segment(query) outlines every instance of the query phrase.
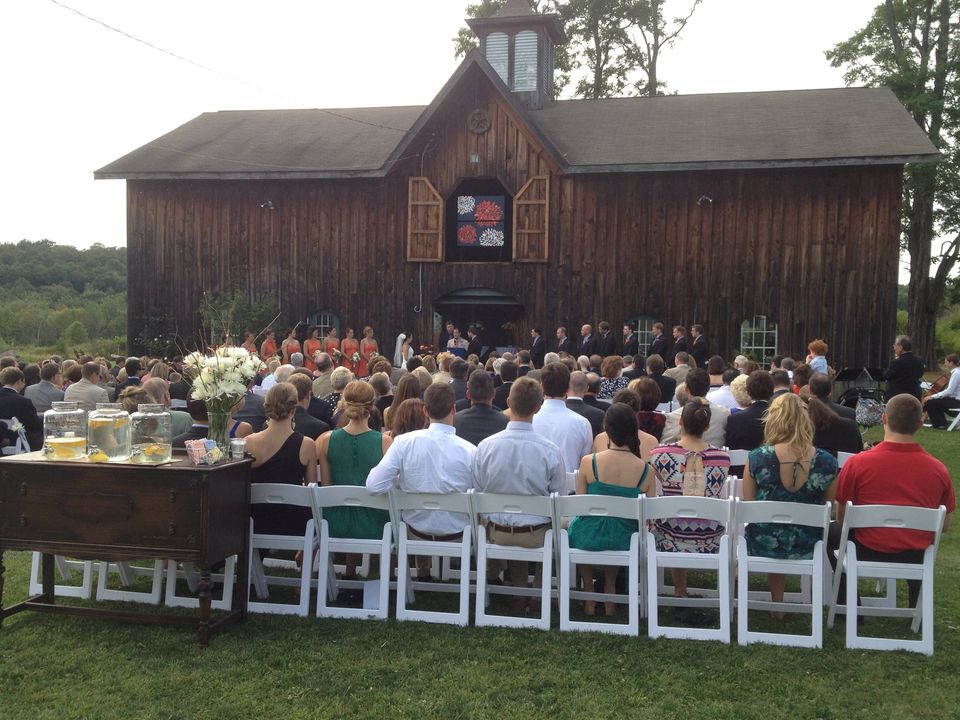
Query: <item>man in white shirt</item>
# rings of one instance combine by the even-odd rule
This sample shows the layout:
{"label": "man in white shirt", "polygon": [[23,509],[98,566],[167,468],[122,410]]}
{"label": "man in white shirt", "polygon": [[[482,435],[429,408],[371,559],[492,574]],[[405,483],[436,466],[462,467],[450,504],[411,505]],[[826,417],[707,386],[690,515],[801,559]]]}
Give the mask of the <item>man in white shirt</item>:
{"label": "man in white shirt", "polygon": [[960,408],[960,356],[954,354],[946,355],[944,364],[950,375],[947,387],[943,390],[929,396],[923,400],[923,408],[927,412],[931,427],[935,429],[945,429],[949,426],[945,414],[946,410]]}
{"label": "man in white shirt", "polygon": [[[564,464],[557,445],[533,431],[533,418],[543,402],[542,390],[537,382],[529,378],[519,378],[511,387],[508,402],[513,419],[508,424],[506,429],[482,441],[478,447],[473,462],[473,478],[475,490],[483,492],[547,496],[552,492],[561,490],[565,481]],[[492,514],[485,519],[488,539],[495,544],[533,548],[542,547],[546,529],[552,524],[549,517],[522,515]],[[528,563],[521,561],[509,561],[506,584],[516,587],[527,587]],[[523,597],[514,600],[514,609],[519,611],[527,605]],[[539,600],[531,600],[530,607],[535,613],[539,608]],[[542,567],[538,564],[537,579],[539,584]]]}
{"label": "man in white shirt", "polygon": [[718,388],[711,390],[707,393],[706,398],[711,403],[723,406],[729,410],[740,407],[734,397],[731,389],[731,385],[734,379],[740,375],[739,369],[729,368],[722,372],[722,385]]}
{"label": "man in white shirt", "polygon": [[573,472],[577,470],[583,457],[591,452],[593,435],[590,423],[584,416],[568,408],[566,404],[566,396],[570,383],[570,371],[561,362],[546,365],[541,372],[541,380],[545,397],[542,407],[533,419],[533,430],[556,444],[560,449],[566,472]]}
{"label": "man in white shirt", "polygon": [[[466,493],[473,485],[473,462],[476,449],[471,443],[457,436],[453,423],[455,412],[455,394],[450,384],[435,384],[428,387],[424,394],[424,412],[430,422],[428,428],[407,433],[396,438],[378,465],[371,470],[366,481],[367,491],[375,495],[385,493],[395,488],[414,493]],[[460,539],[469,520],[467,515],[438,511],[406,511],[403,515],[409,538],[439,541],[450,541]],[[418,580],[429,581],[430,556],[417,556]]]}
{"label": "man in white shirt", "polygon": [[[702,439],[710,445],[720,448],[724,446],[726,429],[726,422],[730,414],[728,408],[710,402],[711,416],[709,425]],[[706,397],[709,387],[709,376],[705,370],[698,368],[694,368],[687,374],[686,383],[686,388],[691,399],[698,397]],[[661,444],[673,443],[679,441],[679,420],[683,410],[682,406],[667,414],[665,426],[661,436]]]}

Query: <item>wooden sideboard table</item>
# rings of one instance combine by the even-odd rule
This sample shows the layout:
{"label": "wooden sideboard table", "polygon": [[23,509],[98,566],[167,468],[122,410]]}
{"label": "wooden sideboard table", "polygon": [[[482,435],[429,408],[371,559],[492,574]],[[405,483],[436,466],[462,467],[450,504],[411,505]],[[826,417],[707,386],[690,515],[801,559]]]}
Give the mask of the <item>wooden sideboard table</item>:
{"label": "wooden sideboard table", "polygon": [[[168,465],[154,467],[137,465],[47,461],[38,452],[0,458],[0,626],[4,618],[24,610],[104,617],[122,621],[197,625],[198,643],[205,648],[211,631],[245,618],[248,592],[247,563],[250,506],[250,460],[238,461],[215,466],[194,467],[185,456]],[[199,569],[199,621],[186,616],[153,614],[56,604],[54,594],[54,555],[110,561],[156,558],[193,562]],[[3,553],[6,549],[42,552],[42,594],[3,610]],[[211,624],[211,568],[234,554],[238,555],[237,575],[231,612]]]}

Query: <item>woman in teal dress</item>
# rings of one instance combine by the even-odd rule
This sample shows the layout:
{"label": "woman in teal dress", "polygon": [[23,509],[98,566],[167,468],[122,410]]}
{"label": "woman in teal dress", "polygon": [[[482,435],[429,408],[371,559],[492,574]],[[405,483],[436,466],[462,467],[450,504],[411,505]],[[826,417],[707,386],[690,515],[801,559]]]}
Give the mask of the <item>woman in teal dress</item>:
{"label": "woman in teal dress", "polygon": [[[775,501],[820,504],[835,499],[838,461],[827,452],[813,447],[813,428],[805,403],[799,396],[788,393],[776,398],[771,404],[766,417],[764,431],[764,445],[750,452],[744,474],[743,500]],[[822,539],[822,531],[816,528],[772,523],[752,523],[745,529],[749,555],[782,559],[809,559],[818,540]],[[783,602],[785,575],[770,573],[767,578],[772,601]],[[774,613],[779,618],[783,613]]]}
{"label": "woman in teal dress", "polygon": [[[369,428],[369,420],[375,397],[374,389],[367,382],[353,381],[348,384],[341,395],[339,407],[348,421],[344,427],[323,434],[316,441],[321,486],[342,485],[364,486],[370,470],[379,463],[391,442],[391,438]],[[389,512],[365,508],[340,507],[325,509],[323,515],[328,524],[330,537],[373,539],[382,537],[383,527],[389,520]],[[355,577],[360,555],[348,554],[345,573],[347,577]]]}
{"label": "woman in teal dress", "polygon": [[[640,493],[646,491],[650,468],[641,456],[636,415],[627,404],[615,403],[607,410],[604,420],[604,428],[608,438],[608,449],[582,458],[577,478],[577,494],[608,495],[636,499]],[[570,547],[588,551],[628,550],[632,534],[638,532],[638,523],[627,518],[575,517],[568,529]],[[604,566],[604,593],[616,593],[617,566]],[[585,589],[589,591],[593,590],[593,567],[589,565],[578,565]],[[584,612],[588,615],[595,615],[595,601],[584,601]],[[609,617],[615,613],[615,603],[606,602],[605,612]]]}

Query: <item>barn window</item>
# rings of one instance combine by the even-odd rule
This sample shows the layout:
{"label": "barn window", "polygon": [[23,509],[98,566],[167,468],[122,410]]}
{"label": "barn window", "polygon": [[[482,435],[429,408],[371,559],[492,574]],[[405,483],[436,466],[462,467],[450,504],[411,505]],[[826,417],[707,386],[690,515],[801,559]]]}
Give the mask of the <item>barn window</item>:
{"label": "barn window", "polygon": [[446,218],[445,257],[448,262],[476,262],[511,261],[513,252],[513,197],[497,178],[469,178],[461,181],[446,201]]}
{"label": "barn window", "polygon": [[639,344],[639,353],[645,357],[649,355],[652,327],[657,321],[653,316],[641,315],[626,320],[625,323],[633,324]]}
{"label": "barn window", "polygon": [[509,63],[508,36],[504,33],[498,31],[487,36],[486,41],[486,59],[501,78],[505,84],[509,85]]}
{"label": "barn window", "polygon": [[538,66],[537,56],[538,42],[537,33],[533,31],[522,31],[516,34],[514,45],[514,64],[513,91],[536,91]]}
{"label": "barn window", "polygon": [[744,320],[741,326],[741,337],[740,350],[742,354],[755,360],[764,365],[768,365],[773,356],[777,354],[778,336],[778,324],[762,315],[755,315],[752,319]]}
{"label": "barn window", "polygon": [[338,316],[329,310],[321,310],[308,317],[308,324],[320,327],[320,338],[324,337],[331,327],[335,327],[339,334],[340,330],[340,321]]}

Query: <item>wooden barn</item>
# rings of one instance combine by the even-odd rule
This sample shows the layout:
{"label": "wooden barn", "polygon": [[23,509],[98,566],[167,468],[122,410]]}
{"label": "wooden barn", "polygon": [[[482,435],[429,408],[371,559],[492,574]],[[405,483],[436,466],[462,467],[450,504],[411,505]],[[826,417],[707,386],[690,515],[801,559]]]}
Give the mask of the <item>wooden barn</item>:
{"label": "wooden barn", "polygon": [[129,334],[131,344],[154,312],[164,312],[184,337],[196,330],[202,293],[276,294],[286,317],[339,327],[373,325],[384,350],[392,350],[396,333],[411,330],[418,343],[436,343],[443,318],[482,325],[484,344],[529,346],[529,328],[542,327],[549,341],[560,324],[575,338],[582,323],[635,321],[642,332],[654,322],[704,326],[711,353],[804,353],[809,339],[823,337],[834,365],[886,365],[895,329],[902,168],[905,162],[933,162],[937,152],[889,90],[861,88],[559,101],[552,99],[553,48],[566,40],[557,16],[533,14],[524,2],[509,2],[496,18],[469,21],[480,41],[429,106],[208,112],[95,172],[98,179],[126,179],[129,274]]}

